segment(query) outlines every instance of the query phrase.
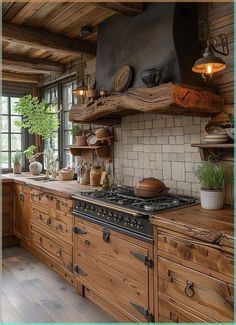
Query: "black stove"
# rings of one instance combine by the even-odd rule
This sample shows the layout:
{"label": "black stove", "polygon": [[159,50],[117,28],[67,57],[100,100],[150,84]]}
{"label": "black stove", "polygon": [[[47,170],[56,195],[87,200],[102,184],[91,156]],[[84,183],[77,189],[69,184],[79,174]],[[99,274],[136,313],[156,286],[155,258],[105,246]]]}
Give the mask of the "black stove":
{"label": "black stove", "polygon": [[170,194],[160,197],[149,199],[139,198],[134,195],[134,189],[131,187],[125,187],[119,186],[111,189],[87,192],[82,192],[73,197],[76,201],[73,213],[78,216],[103,225],[108,226],[117,230],[138,238],[148,241],[152,240],[153,236],[153,228],[149,221],[149,216],[155,213],[176,209],[198,204],[198,200],[192,197],[188,196]]}

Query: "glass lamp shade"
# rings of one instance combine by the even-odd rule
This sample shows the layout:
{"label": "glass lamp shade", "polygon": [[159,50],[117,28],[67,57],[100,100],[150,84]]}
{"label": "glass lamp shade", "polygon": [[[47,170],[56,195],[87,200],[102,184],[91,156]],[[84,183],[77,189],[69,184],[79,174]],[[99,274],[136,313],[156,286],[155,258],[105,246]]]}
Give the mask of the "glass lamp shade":
{"label": "glass lamp shade", "polygon": [[204,75],[208,75],[212,76],[213,74],[214,73],[222,71],[226,68],[226,63],[219,57],[215,56],[213,51],[211,47],[209,45],[205,50],[205,51],[202,58],[200,58],[196,61],[195,62],[192,68],[192,71],[196,73],[199,73]]}
{"label": "glass lamp shade", "polygon": [[83,79],[82,79],[78,84],[76,88],[73,90],[73,94],[79,96],[84,96],[85,94],[85,90],[86,92],[87,88]]}

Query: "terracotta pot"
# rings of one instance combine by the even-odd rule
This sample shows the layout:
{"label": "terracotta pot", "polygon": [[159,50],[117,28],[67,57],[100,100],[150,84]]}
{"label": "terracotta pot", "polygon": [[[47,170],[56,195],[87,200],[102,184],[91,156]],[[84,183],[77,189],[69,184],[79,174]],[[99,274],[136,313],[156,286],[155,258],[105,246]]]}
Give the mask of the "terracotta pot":
{"label": "terracotta pot", "polygon": [[75,137],[76,141],[76,145],[77,144],[80,146],[87,146],[87,136],[85,135],[81,135],[83,136],[77,136]]}
{"label": "terracotta pot", "polygon": [[168,193],[168,189],[163,182],[157,179],[151,177],[149,178],[145,178],[140,181],[139,182],[134,189],[134,192],[136,196],[147,198],[151,198],[165,195]]}
{"label": "terracotta pot", "polygon": [[20,164],[13,164],[13,173],[16,174],[21,174],[22,170],[22,165]]}

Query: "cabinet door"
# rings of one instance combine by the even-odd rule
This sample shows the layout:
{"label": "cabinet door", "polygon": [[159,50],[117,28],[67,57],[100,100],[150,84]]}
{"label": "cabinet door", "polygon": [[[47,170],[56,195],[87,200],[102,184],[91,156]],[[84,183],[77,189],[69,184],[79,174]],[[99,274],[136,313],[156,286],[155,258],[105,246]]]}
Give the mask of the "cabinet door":
{"label": "cabinet door", "polygon": [[18,185],[16,185],[15,188],[15,200],[14,219],[14,233],[16,236],[17,237],[21,239],[22,227],[22,203],[23,197],[22,186]]}
{"label": "cabinet door", "polygon": [[13,214],[12,203],[13,195],[12,188],[12,184],[7,183],[3,183],[2,188],[2,236],[5,237],[13,235],[13,217],[12,212]]}
{"label": "cabinet door", "polygon": [[30,193],[30,189],[26,188],[23,188],[23,198],[20,200],[22,217],[22,240],[26,242],[26,243],[30,243],[31,233],[30,223],[31,219],[31,210]]}

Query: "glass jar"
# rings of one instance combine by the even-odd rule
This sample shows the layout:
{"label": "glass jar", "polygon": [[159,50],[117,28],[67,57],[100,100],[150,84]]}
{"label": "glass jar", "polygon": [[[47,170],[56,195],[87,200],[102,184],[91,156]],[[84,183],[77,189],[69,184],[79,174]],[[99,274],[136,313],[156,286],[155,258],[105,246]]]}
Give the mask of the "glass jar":
{"label": "glass jar", "polygon": [[102,173],[101,167],[99,166],[94,166],[91,168],[90,175],[90,185],[93,186],[99,186],[100,184],[101,177]]}

